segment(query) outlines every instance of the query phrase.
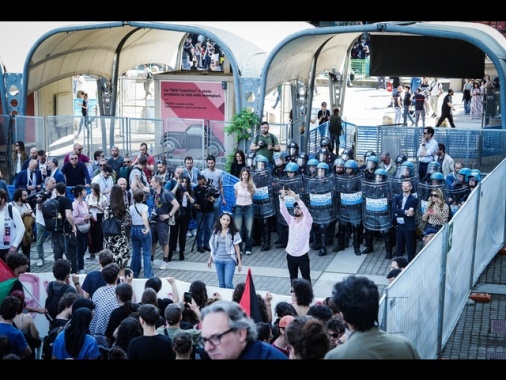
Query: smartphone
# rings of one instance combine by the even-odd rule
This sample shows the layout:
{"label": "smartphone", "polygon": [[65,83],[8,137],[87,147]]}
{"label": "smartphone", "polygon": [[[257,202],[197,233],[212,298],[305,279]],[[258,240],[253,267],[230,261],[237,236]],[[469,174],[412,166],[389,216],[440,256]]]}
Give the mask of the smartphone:
{"label": "smartphone", "polygon": [[191,305],[192,301],[192,293],[190,292],[184,292],[184,302],[186,303],[190,303]]}
{"label": "smartphone", "polygon": [[125,269],[125,273],[124,271],[126,277],[130,277],[132,275],[132,271],[129,269]]}

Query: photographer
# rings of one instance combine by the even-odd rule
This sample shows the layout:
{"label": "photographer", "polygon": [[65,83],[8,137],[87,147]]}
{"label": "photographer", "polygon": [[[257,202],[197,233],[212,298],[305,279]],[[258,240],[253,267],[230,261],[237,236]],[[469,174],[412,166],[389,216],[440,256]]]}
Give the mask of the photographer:
{"label": "photographer", "polygon": [[217,195],[217,189],[207,186],[207,181],[204,175],[200,174],[197,178],[198,183],[193,190],[195,195],[195,202],[193,206],[196,211],[197,231],[196,239],[198,252],[203,253],[206,251],[210,251],[209,242],[213,225],[215,196]]}
{"label": "photographer", "polygon": [[44,259],[44,249],[43,244],[45,240],[46,230],[44,219],[42,213],[42,204],[45,200],[56,196],[54,190],[56,183],[55,178],[51,177],[47,177],[44,182],[45,182],[45,192],[39,192],[36,198],[35,218],[36,228],[36,247],[38,258],[36,265],[37,267],[41,267],[45,264]]}
{"label": "photographer", "polygon": [[66,196],[66,191],[67,187],[65,183],[57,183],[55,187],[56,193],[56,199],[58,200],[60,207],[60,214],[63,219],[63,232],[51,232],[51,243],[55,261],[63,258],[63,254],[65,254],[67,259],[72,263],[72,273],[77,273],[77,258],[76,254],[77,248],[76,232],[77,230],[73,219],[72,208],[72,200]]}
{"label": "photographer", "polygon": [[151,194],[154,200],[154,207],[150,218],[152,238],[152,256],[156,252],[157,242],[162,246],[163,256],[163,261],[160,267],[160,271],[167,269],[167,265],[169,252],[168,240],[169,228],[169,218],[173,217],[177,212],[180,206],[180,205],[171,192],[163,188],[163,177],[156,175],[151,180]]}

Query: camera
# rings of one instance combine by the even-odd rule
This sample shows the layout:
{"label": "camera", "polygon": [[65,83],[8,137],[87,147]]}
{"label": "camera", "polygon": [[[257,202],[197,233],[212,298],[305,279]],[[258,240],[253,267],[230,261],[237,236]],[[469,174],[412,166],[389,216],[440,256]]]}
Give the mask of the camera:
{"label": "camera", "polygon": [[38,192],[27,197],[27,202],[32,202],[34,199],[36,203],[43,203],[46,199],[50,198],[51,195],[52,194],[44,189]]}
{"label": "camera", "polygon": [[220,197],[220,193],[218,189],[215,187],[211,185],[208,185],[207,189],[206,187],[206,198],[209,197],[217,198]]}
{"label": "camera", "polygon": [[156,213],[152,213],[149,219],[149,224],[152,225],[156,224],[159,220],[159,218],[157,214]]}
{"label": "camera", "polygon": [[259,142],[258,140],[257,146],[261,148],[265,146],[265,145],[264,141],[260,140]]}

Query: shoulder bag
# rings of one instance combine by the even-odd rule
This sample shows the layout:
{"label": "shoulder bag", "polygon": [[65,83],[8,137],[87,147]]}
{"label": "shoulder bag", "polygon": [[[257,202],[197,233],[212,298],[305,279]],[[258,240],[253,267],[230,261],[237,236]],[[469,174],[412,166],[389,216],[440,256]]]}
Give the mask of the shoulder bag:
{"label": "shoulder bag", "polygon": [[121,235],[121,222],[110,210],[108,217],[103,219],[102,224],[103,237],[104,236],[116,236]]}

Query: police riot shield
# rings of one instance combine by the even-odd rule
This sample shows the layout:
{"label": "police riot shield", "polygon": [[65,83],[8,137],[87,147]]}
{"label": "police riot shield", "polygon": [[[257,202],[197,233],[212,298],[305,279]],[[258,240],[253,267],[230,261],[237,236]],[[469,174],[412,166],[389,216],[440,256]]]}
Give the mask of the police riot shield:
{"label": "police riot shield", "polygon": [[[295,192],[304,201],[303,197],[302,197],[304,189],[302,176],[299,175],[292,178],[285,176],[282,178],[273,178],[273,184],[274,200],[276,208],[277,214],[277,220],[281,225],[286,226],[287,224],[286,220],[280,213],[280,201],[281,203],[280,195],[280,191],[285,190],[291,190]],[[284,196],[284,201],[288,211],[292,216],[294,215],[293,210],[293,205],[295,202],[295,198],[287,195]]]}
{"label": "police riot shield", "polygon": [[338,196],[339,208],[340,212],[338,215],[339,222],[344,224],[349,223],[356,225],[360,224],[362,221],[362,204],[363,200],[362,195],[362,176],[355,176],[351,177],[347,176],[340,176],[336,178]]}
{"label": "police riot shield", "polygon": [[276,211],[273,197],[272,176],[270,170],[263,170],[259,171],[252,171],[251,173],[253,181],[256,187],[256,191],[253,195],[254,217],[259,218],[264,218],[269,217],[275,215]]}
{"label": "police riot shield", "polygon": [[307,202],[305,202],[313,218],[313,222],[317,224],[327,224],[337,219],[336,207],[334,205],[337,201],[337,194],[335,190],[335,180],[333,176],[328,176],[323,178],[306,178],[304,183],[305,189],[304,191]]}
{"label": "police riot shield", "polygon": [[380,231],[390,229],[392,226],[392,201],[390,188],[390,184],[388,181],[380,183],[365,181],[362,184],[362,189],[363,199],[362,208],[363,224],[365,228],[374,231]]}
{"label": "police riot shield", "polygon": [[427,208],[430,197],[431,192],[433,189],[440,188],[443,192],[443,185],[433,185],[422,182],[418,184],[418,199],[419,197],[418,211],[419,217],[423,216]]}
{"label": "police riot shield", "polygon": [[447,202],[450,207],[452,217],[457,212],[469,193],[470,191],[469,187],[462,187],[454,188],[456,187],[449,188],[445,186],[443,190],[444,195]]}

